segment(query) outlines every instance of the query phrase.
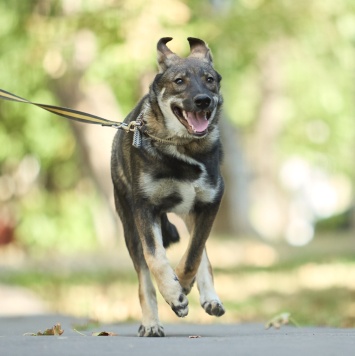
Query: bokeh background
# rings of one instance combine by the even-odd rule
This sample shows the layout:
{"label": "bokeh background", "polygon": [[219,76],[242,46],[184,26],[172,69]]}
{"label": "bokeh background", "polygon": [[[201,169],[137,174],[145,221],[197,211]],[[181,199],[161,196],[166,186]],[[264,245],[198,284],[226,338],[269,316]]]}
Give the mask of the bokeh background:
{"label": "bokeh background", "polygon": [[[355,3],[350,0],[208,0],[51,0],[0,0],[0,87],[35,102],[64,106],[81,110],[113,120],[122,120],[146,91],[156,72],[156,44],[160,37],[175,37],[168,47],[183,57],[189,54],[187,36],[203,38],[213,51],[215,66],[223,78],[222,84],[225,103],[221,130],[225,151],[224,171],[226,192],[208,249],[215,272],[216,287],[227,309],[227,315],[217,320],[207,316],[199,306],[196,290],[190,297],[190,317],[179,321],[160,297],[160,309],[163,322],[224,322],[265,321],[277,313],[288,311],[300,325],[355,326],[355,166],[354,83]],[[113,209],[109,161],[113,129],[71,122],[30,105],[0,101],[0,315],[19,315],[50,312],[64,313],[102,322],[120,322],[140,319],[135,274],[124,245],[121,227]],[[184,251],[188,238],[181,221],[173,216],[183,238],[182,244],[173,248],[168,254],[174,266]]]}

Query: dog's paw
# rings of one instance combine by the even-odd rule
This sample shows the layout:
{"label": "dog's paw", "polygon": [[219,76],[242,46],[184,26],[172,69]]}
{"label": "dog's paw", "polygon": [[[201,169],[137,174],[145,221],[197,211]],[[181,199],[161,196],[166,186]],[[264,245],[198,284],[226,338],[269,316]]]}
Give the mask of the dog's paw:
{"label": "dog's paw", "polygon": [[185,317],[188,313],[188,301],[187,297],[183,294],[180,294],[180,295],[177,301],[171,302],[168,304],[170,305],[172,309],[178,317]]}
{"label": "dog's paw", "polygon": [[142,325],[139,327],[138,334],[139,337],[164,337],[165,335],[163,326],[159,324],[155,324],[155,325],[146,326]]}
{"label": "dog's paw", "polygon": [[225,314],[225,310],[222,304],[219,300],[210,300],[212,301],[207,301],[202,304],[202,306],[206,312],[207,313],[210,315],[219,317]]}

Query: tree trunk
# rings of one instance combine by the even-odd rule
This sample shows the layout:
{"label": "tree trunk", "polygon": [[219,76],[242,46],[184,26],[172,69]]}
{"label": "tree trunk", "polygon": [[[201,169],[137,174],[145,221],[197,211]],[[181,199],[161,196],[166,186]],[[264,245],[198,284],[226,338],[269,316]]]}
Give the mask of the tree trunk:
{"label": "tree trunk", "polygon": [[[101,198],[101,204],[93,212],[94,220],[97,236],[103,245],[112,244],[116,243],[117,239],[117,235],[122,234],[122,230],[118,222],[115,211],[113,197],[113,191],[111,179],[110,164],[111,149],[113,137],[116,131],[111,128],[107,128],[96,125],[84,124],[71,121],[71,125],[77,141],[80,152],[82,165],[87,174],[93,181]],[[116,101],[109,87],[105,85],[90,86],[84,91],[79,90],[78,82],[56,87],[56,91],[61,103],[65,106],[97,115],[106,118],[114,120],[120,120],[121,116],[118,109]]]}
{"label": "tree trunk", "polygon": [[282,55],[285,44],[276,42],[270,44],[261,52],[259,60],[260,74],[260,86],[261,98],[257,115],[254,126],[254,130],[249,138],[247,151],[248,155],[248,159],[253,170],[253,178],[250,183],[251,201],[253,208],[252,221],[253,225],[260,234],[271,239],[276,239],[282,236],[285,232],[288,221],[288,200],[280,185],[279,178],[280,163],[276,145],[284,124],[284,111],[283,107],[284,87],[284,81],[282,73]]}
{"label": "tree trunk", "polygon": [[[97,236],[103,245],[116,243],[118,234],[122,234],[122,229],[118,222],[115,211],[113,199],[113,188],[111,180],[110,163],[111,149],[113,137],[116,131],[110,128],[70,121],[77,141],[81,156],[81,161],[84,170],[93,181],[101,198],[101,204],[93,213]],[[87,84],[84,90],[81,89],[81,84],[85,71],[90,65],[95,53],[96,48],[94,35],[86,30],[77,33],[73,40],[74,53],[72,61],[69,65],[65,75],[58,80],[52,82],[53,89],[56,93],[61,104],[68,107],[97,115],[105,118],[119,121],[123,119],[112,91],[106,84],[93,85]]]}
{"label": "tree trunk", "polygon": [[240,234],[249,234],[253,232],[249,219],[249,205],[248,172],[241,143],[240,134],[236,128],[225,118],[221,121],[220,128],[221,138],[223,146],[224,156],[224,161],[222,167],[222,172],[225,184],[225,192],[214,226],[214,232],[217,234],[231,235]]}

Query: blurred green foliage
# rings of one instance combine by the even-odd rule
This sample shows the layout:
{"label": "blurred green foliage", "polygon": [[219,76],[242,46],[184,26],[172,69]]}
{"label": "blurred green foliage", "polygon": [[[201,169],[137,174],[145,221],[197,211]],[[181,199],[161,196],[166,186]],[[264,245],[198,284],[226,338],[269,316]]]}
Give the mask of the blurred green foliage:
{"label": "blurred green foliage", "polygon": [[[331,170],[339,170],[354,180],[353,154],[355,133],[353,122],[353,87],[355,27],[355,3],[350,0],[328,1],[249,0],[228,1],[174,0],[162,1],[124,0],[55,0],[1,0],[0,5],[0,46],[1,88],[37,102],[59,104],[53,88],[71,68],[73,61],[75,36],[82,31],[89,31],[96,42],[97,51],[80,84],[105,82],[112,88],[124,113],[128,113],[141,95],[141,79],[145,74],[155,73],[155,43],[161,37],[171,35],[176,39],[176,51],[187,54],[186,36],[193,36],[205,39],[212,49],[217,66],[222,75],[226,112],[232,122],[240,127],[246,136],[252,131],[256,121],[261,98],[260,75],[264,52],[275,47],[275,56],[282,57],[280,70],[284,78],[283,98],[284,116],[280,140],[277,144],[280,156],[286,157],[296,153]],[[77,145],[69,124],[63,119],[29,106],[10,102],[0,102],[0,176],[14,176],[25,157],[34,157],[40,164],[39,176],[27,194],[21,195],[15,188],[13,194],[4,194],[0,207],[10,206],[18,223],[17,236],[25,245],[70,249],[83,239],[88,246],[95,246],[95,234],[89,206],[95,204],[97,196],[86,177],[76,150]]]}

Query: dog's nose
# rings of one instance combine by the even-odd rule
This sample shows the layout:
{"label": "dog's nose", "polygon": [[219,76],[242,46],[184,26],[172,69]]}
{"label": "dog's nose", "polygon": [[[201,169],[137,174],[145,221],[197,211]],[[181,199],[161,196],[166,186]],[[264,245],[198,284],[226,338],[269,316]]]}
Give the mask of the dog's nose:
{"label": "dog's nose", "polygon": [[203,94],[199,94],[194,98],[194,102],[197,107],[202,110],[208,108],[212,100],[211,99],[208,95]]}

